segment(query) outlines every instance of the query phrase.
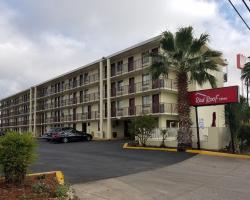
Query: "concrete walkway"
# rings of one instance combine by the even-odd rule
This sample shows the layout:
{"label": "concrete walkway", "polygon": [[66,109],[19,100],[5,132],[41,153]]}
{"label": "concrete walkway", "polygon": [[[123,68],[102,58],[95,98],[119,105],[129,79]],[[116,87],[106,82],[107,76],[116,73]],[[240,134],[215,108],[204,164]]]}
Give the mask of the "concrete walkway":
{"label": "concrete walkway", "polygon": [[181,162],[163,167],[141,172],[113,178],[79,184],[75,184],[74,187],[80,199],[87,200],[169,200],[242,200],[250,199],[250,161],[230,158],[213,157],[202,155],[197,155]]}

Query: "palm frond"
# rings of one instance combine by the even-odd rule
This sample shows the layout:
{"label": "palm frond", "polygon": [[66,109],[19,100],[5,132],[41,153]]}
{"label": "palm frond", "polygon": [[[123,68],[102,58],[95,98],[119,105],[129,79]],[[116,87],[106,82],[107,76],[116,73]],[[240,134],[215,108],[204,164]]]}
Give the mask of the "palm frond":
{"label": "palm frond", "polygon": [[152,63],[149,69],[150,73],[151,73],[152,77],[153,80],[157,79],[161,75],[165,76],[168,75],[168,71],[170,66],[170,64],[166,59],[164,55],[158,54],[153,54],[151,55],[152,59]]}
{"label": "palm frond", "polygon": [[190,53],[191,55],[195,54],[200,51],[203,46],[209,41],[209,35],[207,34],[201,34],[199,38],[200,39],[194,39],[192,45],[190,47]]}
{"label": "palm frond", "polygon": [[163,32],[163,36],[161,40],[161,47],[167,52],[173,52],[175,51],[174,36],[171,32],[167,31],[164,31],[166,32]]}
{"label": "palm frond", "polygon": [[181,28],[176,32],[175,39],[175,44],[177,49],[182,51],[187,52],[189,49],[193,41],[193,28],[190,26],[182,28]]}
{"label": "palm frond", "polygon": [[247,79],[250,80],[250,62],[247,62],[241,72],[241,79],[243,80]]}
{"label": "palm frond", "polygon": [[213,88],[217,87],[216,80],[216,78],[212,75],[209,73],[205,71],[199,71],[201,72],[196,71],[191,73],[190,80],[191,82],[196,81],[201,87],[204,83],[209,82],[212,88]]}
{"label": "palm frond", "polygon": [[217,51],[209,49],[206,51],[205,50],[204,56],[207,58],[212,58],[221,57],[222,55],[223,54],[219,51]]}

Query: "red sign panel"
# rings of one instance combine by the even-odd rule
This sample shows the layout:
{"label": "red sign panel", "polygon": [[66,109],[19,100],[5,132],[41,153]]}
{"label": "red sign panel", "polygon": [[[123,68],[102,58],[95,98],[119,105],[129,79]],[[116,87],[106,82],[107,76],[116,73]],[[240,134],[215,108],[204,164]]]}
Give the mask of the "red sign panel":
{"label": "red sign panel", "polygon": [[200,106],[217,105],[222,104],[235,103],[239,102],[238,87],[239,86],[233,86],[229,87],[226,87],[211,89],[197,91],[189,92],[189,102],[190,106]]}

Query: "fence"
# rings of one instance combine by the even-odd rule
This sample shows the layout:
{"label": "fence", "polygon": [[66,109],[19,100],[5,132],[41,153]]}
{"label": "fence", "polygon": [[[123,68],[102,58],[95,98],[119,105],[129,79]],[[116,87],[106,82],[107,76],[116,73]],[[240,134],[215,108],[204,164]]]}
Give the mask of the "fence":
{"label": "fence", "polygon": [[[210,149],[217,150],[225,148],[229,143],[230,141],[230,132],[228,128],[224,127],[205,127],[199,129],[200,136],[200,140],[201,148],[204,149]],[[164,129],[167,130],[165,142],[165,146],[170,147],[177,147],[178,143],[177,139],[178,133],[178,128],[164,128],[160,129],[159,128],[155,129],[152,135],[149,139],[147,143],[148,145],[157,146],[161,145],[163,138],[161,131]],[[191,127],[192,133],[192,146],[193,148],[197,148],[197,131],[196,127]]]}

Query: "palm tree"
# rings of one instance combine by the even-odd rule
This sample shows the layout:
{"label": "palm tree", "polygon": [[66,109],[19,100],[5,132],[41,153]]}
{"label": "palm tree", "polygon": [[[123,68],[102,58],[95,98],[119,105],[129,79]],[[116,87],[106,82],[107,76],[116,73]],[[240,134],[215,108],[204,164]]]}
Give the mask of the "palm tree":
{"label": "palm tree", "polygon": [[244,82],[245,81],[247,88],[247,103],[249,103],[249,95],[248,97],[250,82],[250,62],[247,62],[241,72],[241,78]]}
{"label": "palm tree", "polygon": [[178,98],[177,98],[179,122],[178,141],[178,148],[181,149],[193,146],[192,145],[192,137],[190,113],[190,107],[188,101],[188,83],[196,81],[200,85],[202,85],[208,81],[212,87],[216,87],[216,78],[209,73],[212,71],[219,71],[217,65],[223,63],[221,58],[222,54],[218,51],[211,50],[207,45],[209,38],[209,34],[201,34],[199,38],[195,38],[193,34],[193,28],[190,26],[188,27],[181,28],[174,34],[168,31],[163,32],[161,42],[160,40],[161,50],[159,53],[152,54],[152,63],[151,68],[152,78],[156,79],[162,76],[167,76],[170,69],[176,71],[177,77]]}

